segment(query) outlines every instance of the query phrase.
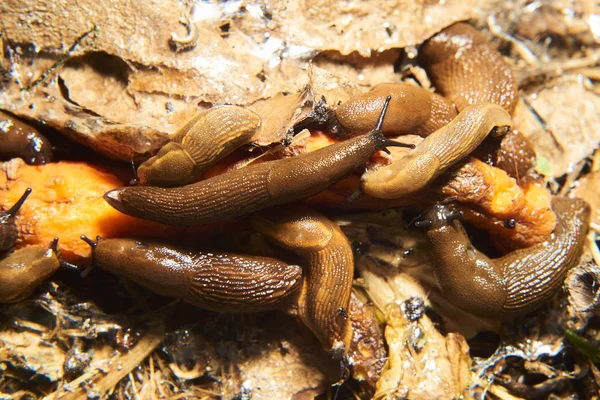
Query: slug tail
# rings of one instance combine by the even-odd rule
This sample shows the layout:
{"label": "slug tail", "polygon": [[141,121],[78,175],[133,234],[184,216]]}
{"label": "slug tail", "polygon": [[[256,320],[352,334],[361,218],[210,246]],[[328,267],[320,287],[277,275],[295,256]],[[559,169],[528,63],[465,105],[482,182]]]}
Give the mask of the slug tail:
{"label": "slug tail", "polygon": [[117,189],[107,192],[103,197],[107,203],[108,203],[114,208],[119,211],[123,213],[127,213],[126,209],[121,199],[121,194],[122,194],[124,190],[122,187],[121,189]]}

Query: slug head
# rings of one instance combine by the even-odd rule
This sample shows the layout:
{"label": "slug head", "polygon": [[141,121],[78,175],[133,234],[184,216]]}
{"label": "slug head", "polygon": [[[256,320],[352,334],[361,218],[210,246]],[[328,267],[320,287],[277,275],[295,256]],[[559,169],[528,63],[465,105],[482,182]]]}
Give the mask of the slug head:
{"label": "slug head", "polygon": [[52,161],[53,153],[52,146],[46,137],[40,134],[39,134],[30,138],[27,148],[23,152],[24,159],[27,164],[34,165],[43,165],[47,163]]}
{"label": "slug head", "polygon": [[16,215],[32,191],[31,187],[26,189],[26,190],[19,200],[8,210],[0,215],[0,253],[10,250],[14,245],[17,239],[18,234],[14,219]]}
{"label": "slug head", "polygon": [[424,228],[428,230],[435,230],[450,225],[453,221],[463,217],[463,211],[457,211],[446,204],[436,204],[425,211],[422,220],[415,222],[415,226],[419,228]]}
{"label": "slug head", "polygon": [[486,110],[480,118],[484,118],[488,120],[493,127],[491,131],[491,135],[495,137],[499,137],[503,136],[509,132],[513,124],[511,116],[505,109],[500,106],[496,104],[488,104],[487,107],[484,103],[479,105],[473,106],[475,109]]}
{"label": "slug head", "polygon": [[171,142],[161,148],[157,154],[140,165],[137,172],[141,185],[151,185],[165,187],[179,186],[193,182],[195,178],[194,173],[196,165],[190,157],[186,150],[179,143]]}
{"label": "slug head", "polygon": [[56,272],[60,266],[60,262],[56,252],[58,239],[55,239],[49,247],[37,245],[31,245],[17,250],[0,261],[0,280],[2,284],[0,287],[0,302],[12,303],[25,299],[32,293],[37,286]]}
{"label": "slug head", "polygon": [[386,199],[392,199],[399,198],[419,191],[439,175],[439,169],[440,161],[434,153],[417,150],[408,154],[399,160],[389,165],[374,171],[367,171],[361,178],[361,188],[363,192],[374,197]]}

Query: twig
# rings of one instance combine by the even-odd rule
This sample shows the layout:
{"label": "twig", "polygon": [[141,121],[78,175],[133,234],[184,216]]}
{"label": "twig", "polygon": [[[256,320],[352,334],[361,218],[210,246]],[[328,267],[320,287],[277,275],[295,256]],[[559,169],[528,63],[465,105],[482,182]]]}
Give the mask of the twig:
{"label": "twig", "polygon": [[523,43],[512,36],[502,31],[501,27],[496,24],[496,20],[494,16],[489,16],[486,21],[491,33],[496,36],[511,43],[519,55],[528,65],[535,66],[539,66],[540,62],[533,52]]}
{"label": "twig", "polygon": [[509,393],[507,389],[501,386],[497,385],[493,385],[489,387],[488,391],[497,397],[502,400],[524,400],[520,397],[516,397]]}
{"label": "twig", "polygon": [[34,81],[28,85],[21,89],[21,91],[27,91],[36,86],[45,80],[49,75],[53,73],[61,66],[65,63],[68,58],[75,50],[80,43],[88,36],[93,33],[95,34],[94,41],[99,33],[99,27],[95,25],[92,29],[86,32],[78,38],[75,41],[71,47],[65,53],[61,55],[59,59],[38,78]]}
{"label": "twig", "polygon": [[92,370],[71,382],[66,384],[45,398],[48,400],[75,400],[88,397],[88,392],[93,392],[101,396],[113,387],[139,365],[163,341],[165,334],[164,321],[158,321],[155,325],[139,342],[134,348],[127,353],[116,357],[109,364],[110,366],[106,374],[97,369]]}
{"label": "twig", "polygon": [[591,172],[596,172],[600,170],[600,150],[598,149],[596,149],[593,155],[592,162]]}
{"label": "twig", "polygon": [[544,130],[549,133],[554,143],[557,148],[561,153],[565,153],[565,149],[558,141],[554,133],[545,120],[537,111],[534,107],[530,102],[526,96],[521,97],[526,106],[529,110],[536,118]]}

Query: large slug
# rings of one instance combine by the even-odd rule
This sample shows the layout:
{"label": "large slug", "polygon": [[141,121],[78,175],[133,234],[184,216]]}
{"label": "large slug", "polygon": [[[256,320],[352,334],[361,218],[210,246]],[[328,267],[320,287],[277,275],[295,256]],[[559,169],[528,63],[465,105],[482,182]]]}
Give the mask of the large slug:
{"label": "large slug", "polygon": [[376,129],[371,132],[324,148],[307,154],[248,166],[193,184],[176,188],[164,188],[145,186],[129,187],[112,190],[104,195],[105,200],[117,210],[135,217],[172,225],[192,226],[210,223],[241,216],[269,207],[287,203],[308,197],[321,191],[344,177],[367,162],[374,152],[384,149],[388,146],[407,146],[402,144],[385,139],[380,130],[386,110],[384,106]]}
{"label": "large slug", "polygon": [[15,223],[15,217],[18,212],[32,191],[31,187],[26,189],[26,190],[19,200],[9,209],[0,215],[0,254],[10,250],[14,247],[18,236],[17,227]]}
{"label": "large slug", "polygon": [[269,218],[262,227],[279,245],[292,250],[306,258],[308,268],[304,276],[301,268],[272,258],[189,250],[154,241],[140,241],[133,239],[99,239],[95,242],[85,236],[81,238],[92,247],[93,267],[97,267],[135,282],[160,295],[175,297],[198,307],[220,312],[251,312],[278,309],[300,317],[319,337],[337,359],[346,354],[353,359],[349,365],[355,377],[374,387],[383,366],[385,354],[381,333],[373,316],[359,300],[350,296],[353,273],[353,257],[349,242],[336,225],[318,214],[306,211],[306,219],[296,215],[296,221],[284,217],[280,220]]}
{"label": "large slug", "polygon": [[171,141],[160,149],[157,154],[140,165],[138,171],[140,183],[144,185],[152,185],[165,187],[180,186],[194,182],[204,170],[242,145],[257,139],[261,132],[261,118],[255,113],[247,109],[236,106],[219,106],[199,113],[178,129]]}
{"label": "large slug", "polygon": [[38,245],[31,245],[17,250],[0,259],[0,303],[11,303],[21,301],[30,295],[38,285],[54,274],[58,270],[61,265],[58,249],[58,240],[56,237],[49,248]]}
{"label": "large slug", "polygon": [[386,97],[390,95],[391,99],[385,121],[382,128],[383,134],[416,134],[424,137],[449,123],[457,114],[455,107],[452,103],[439,95],[417,86],[403,83],[386,83],[375,86],[371,91],[354,97],[336,108],[334,120],[328,122],[330,131],[342,134],[346,132],[361,134],[368,132],[375,125]]}
{"label": "large slug", "polygon": [[462,225],[458,220],[461,214],[453,211],[446,205],[436,205],[427,212],[424,220],[416,225],[428,227],[427,235],[432,245],[434,272],[439,285],[445,297],[459,307],[474,314],[489,317],[518,315],[536,309],[553,296],[562,285],[568,271],[579,262],[588,228],[590,216],[590,207],[584,200],[559,197],[553,197],[552,206],[558,217],[558,222],[554,231],[548,240],[528,248],[516,250],[496,259],[491,259],[473,247]]}
{"label": "large slug", "polygon": [[298,303],[299,318],[311,329],[334,358],[339,359],[348,351],[352,338],[352,326],[347,319],[354,271],[354,262],[351,244],[338,226],[319,213],[306,209],[296,211],[286,210],[280,213],[265,212],[252,218],[256,229],[280,246],[297,254],[305,260],[304,281]]}
{"label": "large slug", "polygon": [[52,157],[52,147],[47,138],[31,126],[14,118],[0,110],[0,158],[12,158],[17,157],[22,158],[27,164],[44,164],[51,161]]}
{"label": "large slug", "polygon": [[512,114],[518,95],[518,86],[513,77],[510,66],[505,62],[502,56],[482,34],[466,23],[457,23],[446,28],[426,41],[419,49],[419,61],[426,71],[437,91],[455,103],[460,112],[468,106],[482,102],[491,102],[499,105]]}
{"label": "large slug", "polygon": [[294,304],[301,283],[302,271],[299,266],[290,265],[273,258],[188,250],[154,241],[140,241],[133,239],[101,239],[95,242],[82,235],[82,239],[92,246],[93,266],[129,279],[160,295],[179,298],[200,308],[224,312],[245,312],[284,309]]}
{"label": "large slug", "polygon": [[512,124],[510,116],[502,107],[488,103],[481,103],[466,108],[451,122],[427,137],[412,151],[398,161],[378,170],[365,172],[361,180],[362,191],[374,197],[389,199],[398,198],[415,192],[423,188],[438,176],[452,164],[463,158],[474,150],[492,130],[496,129],[495,135],[503,135]]}

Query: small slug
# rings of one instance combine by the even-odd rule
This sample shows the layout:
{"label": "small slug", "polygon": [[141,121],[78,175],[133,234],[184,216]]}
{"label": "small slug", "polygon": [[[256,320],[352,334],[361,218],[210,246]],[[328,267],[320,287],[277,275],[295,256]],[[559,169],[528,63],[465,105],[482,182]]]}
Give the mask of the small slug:
{"label": "small slug", "polygon": [[337,225],[319,213],[306,209],[295,211],[287,209],[280,213],[269,211],[253,217],[253,224],[256,229],[278,245],[299,255],[305,260],[304,281],[298,303],[299,318],[310,328],[335,359],[341,359],[349,349],[352,338],[352,328],[348,318],[350,299],[354,270],[354,263],[352,247],[349,241]]}
{"label": "small slug", "polygon": [[104,195],[105,200],[116,209],[132,216],[170,225],[190,226],[206,224],[249,214],[265,208],[287,203],[308,197],[321,191],[341,179],[366,163],[372,154],[389,146],[408,146],[403,144],[388,140],[384,137],[379,129],[383,123],[386,108],[384,107],[376,129],[369,133],[300,156],[255,164],[236,170],[193,184],[176,188],[163,188],[147,186],[129,187],[112,190]]}
{"label": "small slug", "polygon": [[301,268],[272,258],[221,253],[193,251],[154,241],[140,241],[133,239],[99,239],[97,243],[82,235],[83,240],[92,246],[93,266],[129,279],[160,295],[179,298],[188,303],[204,309],[225,312],[245,312],[283,309],[295,304],[295,297],[299,292],[302,275]]}
{"label": "small slug", "polygon": [[584,200],[560,197],[553,197],[552,206],[558,217],[557,226],[548,240],[528,248],[516,250],[496,259],[491,259],[473,247],[462,225],[458,220],[462,213],[453,212],[447,205],[435,205],[427,212],[424,220],[415,225],[427,227],[427,236],[431,242],[435,277],[445,297],[459,307],[474,314],[489,317],[519,315],[535,309],[551,298],[561,287],[568,271],[579,262],[588,228],[590,216],[590,207]]}
{"label": "small slug", "polygon": [[449,123],[457,114],[455,107],[451,102],[439,95],[417,86],[403,83],[387,83],[378,85],[368,92],[354,97],[337,108],[333,120],[328,121],[330,131],[342,134],[346,132],[361,134],[368,132],[375,124],[379,116],[380,111],[387,96],[391,95],[390,104],[382,130],[383,134],[414,134],[424,137]]}
{"label": "small slug", "polygon": [[457,23],[446,28],[426,41],[419,49],[419,61],[426,71],[437,91],[454,102],[460,112],[468,106],[482,102],[491,102],[499,105],[512,115],[518,95],[518,86],[512,74],[510,66],[504,61],[503,57],[481,33],[466,23]]}
{"label": "small slug", "polygon": [[52,160],[52,147],[47,138],[31,126],[14,118],[0,110],[0,158],[6,158],[6,159],[18,157],[23,159],[28,164],[44,164]]}
{"label": "small slug", "polygon": [[0,254],[10,250],[14,247],[18,236],[17,227],[15,223],[15,217],[18,212],[32,191],[32,188],[27,188],[19,200],[9,209],[0,215]]}
{"label": "small slug", "polygon": [[423,188],[450,166],[472,152],[493,129],[495,135],[499,136],[506,133],[508,127],[512,126],[510,115],[500,106],[488,103],[480,103],[466,108],[451,122],[427,137],[412,151],[399,160],[387,166],[375,171],[368,171],[361,177],[361,185],[363,192],[374,197],[388,199],[399,198],[417,191]]}
{"label": "small slug", "polygon": [[58,238],[55,238],[49,248],[37,245],[32,245],[16,250],[0,260],[0,303],[12,303],[20,301],[24,299],[30,295],[38,285],[54,274],[60,267],[61,263],[58,250]]}
{"label": "small slug", "polygon": [[204,170],[242,145],[249,143],[259,137],[261,133],[261,118],[255,113],[239,106],[219,106],[199,113],[178,129],[171,141],[160,149],[157,154],[140,165],[138,169],[139,180],[142,185],[152,185],[164,187],[180,186],[194,182]]}

